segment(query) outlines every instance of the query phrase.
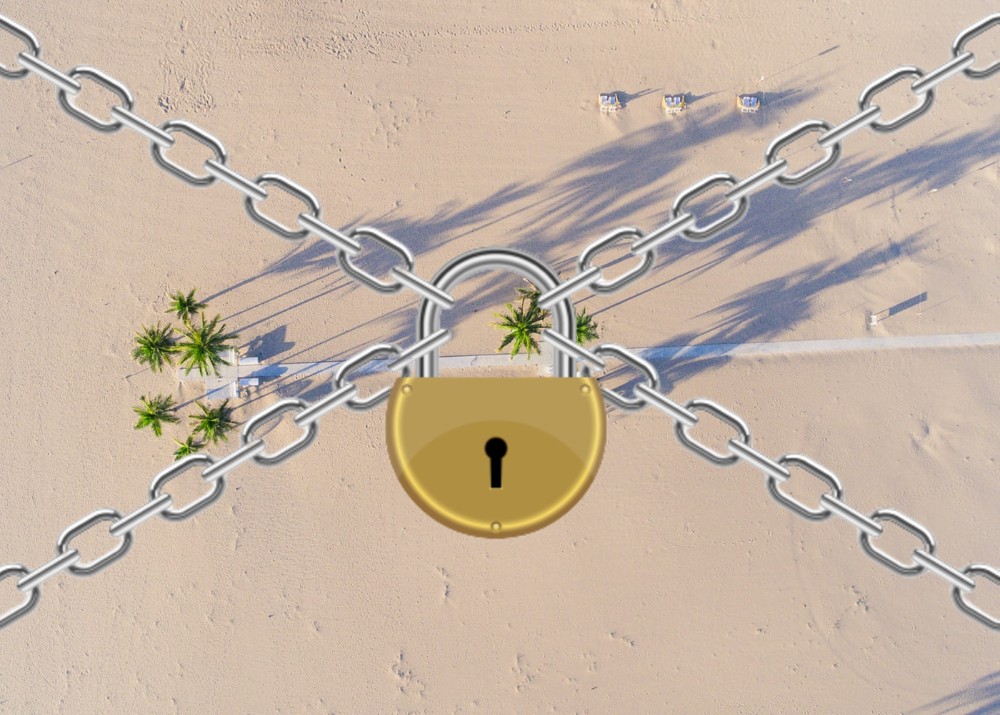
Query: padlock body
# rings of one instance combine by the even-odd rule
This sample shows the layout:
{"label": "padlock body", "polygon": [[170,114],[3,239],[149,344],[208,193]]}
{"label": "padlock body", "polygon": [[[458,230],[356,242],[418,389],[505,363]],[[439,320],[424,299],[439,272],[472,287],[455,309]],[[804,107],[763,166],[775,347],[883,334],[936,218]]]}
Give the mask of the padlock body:
{"label": "padlock body", "polygon": [[[569,511],[589,488],[603,457],[606,435],[606,413],[603,397],[595,378],[401,377],[394,382],[387,408],[387,443],[391,462],[404,489],[425,512],[445,525],[464,533],[491,538],[517,536],[545,527]],[[501,461],[502,484],[498,489],[491,485],[491,462],[484,445],[493,438],[503,439],[507,449]]]}

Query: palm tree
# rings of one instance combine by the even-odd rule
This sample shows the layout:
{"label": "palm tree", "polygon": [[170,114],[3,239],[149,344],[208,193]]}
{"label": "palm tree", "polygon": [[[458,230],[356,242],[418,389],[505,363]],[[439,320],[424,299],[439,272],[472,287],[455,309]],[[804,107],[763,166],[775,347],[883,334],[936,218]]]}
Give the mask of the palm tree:
{"label": "palm tree", "polygon": [[178,446],[174,453],[175,460],[178,460],[184,457],[198,452],[205,444],[195,440],[195,434],[190,434],[184,442],[182,442],[176,439],[173,440]]}
{"label": "palm tree", "polygon": [[200,432],[208,443],[216,444],[221,439],[227,439],[226,433],[237,424],[230,419],[231,411],[228,407],[228,398],[218,408],[211,408],[199,401],[195,401],[197,406],[201,410],[201,414],[190,416],[193,426],[192,437]]}
{"label": "palm tree", "polygon": [[[543,323],[549,318],[549,311],[541,309],[538,305],[540,291],[530,281],[526,281],[527,287],[517,287],[517,293],[520,300],[520,308],[515,308],[509,303],[505,305],[509,313],[496,314],[502,320],[495,326],[508,332],[498,350],[502,349],[513,342],[512,357],[518,353],[523,346],[530,357],[532,350],[538,352],[539,348],[536,336],[545,328],[550,327]],[[585,307],[576,314],[576,340],[580,345],[599,338],[598,330],[599,326],[592,315],[588,315]]]}
{"label": "palm tree", "polygon": [[164,363],[173,364],[172,354],[176,352],[177,348],[173,335],[173,327],[169,325],[161,326],[158,321],[155,327],[143,326],[143,330],[135,334],[136,347],[132,351],[133,358],[140,364],[148,364],[152,372],[161,372]]}
{"label": "palm tree", "polygon": [[195,315],[207,307],[206,303],[198,302],[195,296],[195,289],[192,289],[186,296],[182,291],[177,291],[170,296],[171,300],[169,309],[164,312],[173,313],[183,322],[187,323]]}
{"label": "palm tree", "polygon": [[593,316],[587,314],[586,308],[584,308],[576,314],[576,340],[578,344],[582,345],[587,342],[601,338],[597,331],[599,327],[594,320]]}
{"label": "palm tree", "polygon": [[182,354],[179,364],[187,374],[197,366],[200,375],[205,376],[210,370],[219,377],[218,364],[231,364],[222,358],[223,351],[233,347],[228,341],[238,339],[239,335],[235,333],[225,333],[225,325],[216,327],[221,316],[217,315],[207,324],[202,312],[200,326],[194,327],[190,321],[186,322],[182,334],[185,339],[176,346]]}
{"label": "palm tree", "polygon": [[539,346],[535,336],[540,334],[542,329],[549,327],[544,324],[545,312],[540,309],[536,302],[529,302],[527,308],[524,307],[522,298],[522,305],[516,308],[510,303],[506,303],[507,313],[496,313],[497,317],[501,318],[500,322],[493,324],[499,329],[508,331],[499,347],[498,352],[503,350],[508,345],[513,343],[511,357],[516,356],[523,347],[530,358],[532,351],[539,352]]}
{"label": "palm tree", "polygon": [[144,395],[141,399],[141,405],[133,407],[133,411],[139,415],[139,419],[133,429],[137,430],[147,427],[151,428],[156,436],[161,436],[162,430],[162,423],[176,423],[180,420],[172,413],[175,408],[173,397],[160,394],[153,398],[148,398]]}

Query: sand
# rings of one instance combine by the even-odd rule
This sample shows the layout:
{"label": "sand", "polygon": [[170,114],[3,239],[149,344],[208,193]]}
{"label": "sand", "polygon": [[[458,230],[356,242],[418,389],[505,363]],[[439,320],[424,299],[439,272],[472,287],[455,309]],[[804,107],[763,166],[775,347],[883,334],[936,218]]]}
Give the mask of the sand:
{"label": "sand", "polygon": [[[146,522],[126,558],[89,579],[60,574],[45,584],[37,610],[0,633],[0,713],[698,712],[984,712],[1000,707],[999,635],[958,611],[944,582],[930,574],[905,579],[864,555],[854,530],[840,520],[807,523],[770,499],[763,475],[747,466],[715,467],[680,447],[667,416],[610,412],[605,461],[590,491],[567,516],[535,534],[504,541],[482,541],[450,531],[424,515],[400,488],[384,448],[384,411],[325,417],[315,445],[280,467],[235,469],[220,500],[187,522]],[[500,245],[535,252],[568,277],[582,248],[617,225],[658,226],[677,193],[711,172],[755,172],[771,139],[807,119],[846,120],[865,85],[901,64],[931,69],[947,60],[956,33],[997,9],[987,0],[835,3],[634,1],[452,3],[114,2],[9,2],[2,12],[36,32],[46,60],[61,68],[91,65],[126,83],[149,120],[189,119],[223,141],[237,172],[281,172],[315,192],[333,226],[374,225],[409,244],[424,278],[469,248]],[[169,290],[196,288],[262,363],[340,360],[377,341],[411,342],[417,301],[408,293],[380,296],[347,279],[325,243],[286,243],[252,223],[229,186],[194,189],[159,169],[136,134],[100,135],[62,112],[48,83],[0,81],[0,225],[3,478],[0,482],[0,561],[37,566],[50,559],[63,528],[99,507],[128,512],[145,502],[152,477],[171,462],[169,439],[133,431],[131,405],[150,390],[195,399],[199,390],[137,367],[129,355],[134,330],[163,318]],[[1000,112],[997,79],[945,82],[930,113],[895,134],[864,132],[847,139],[839,166],[800,191],[770,188],[752,197],[745,220],[707,245],[677,242],[659,250],[654,273],[620,293],[579,299],[599,320],[604,341],[635,347],[979,333],[999,330]],[[803,453],[836,472],[857,509],[895,508],[930,528],[945,562],[999,564],[996,346],[682,359],[657,364],[673,399],[709,398],[744,417],[764,454]],[[518,282],[491,275],[462,285],[446,356],[492,353],[498,340],[489,322]],[[316,378],[270,382],[236,410],[241,421],[280,398],[328,395],[329,383]],[[690,107],[682,117],[665,118],[658,103],[664,92],[688,92]],[[766,108],[754,117],[733,111],[734,93],[762,91]],[[595,95],[613,89],[628,99],[619,117],[601,116]],[[868,328],[865,318],[926,292],[927,299]],[[1000,592],[982,579],[974,602],[1000,614]],[[999,58],[996,31],[969,44],[986,62]],[[880,546],[903,558],[914,541],[888,532]],[[112,543],[94,531],[74,543],[94,556]],[[106,97],[89,85],[80,104],[104,117]],[[789,492],[808,502],[819,489],[799,472]],[[199,162],[205,155],[190,142],[171,158]],[[276,198],[267,211],[290,218],[298,205]],[[884,95],[885,107],[906,106],[901,85]],[[724,429],[707,425],[699,438],[720,446]],[[21,48],[0,32],[4,64]],[[17,597],[7,579],[0,610]],[[198,491],[179,483],[177,499]]]}

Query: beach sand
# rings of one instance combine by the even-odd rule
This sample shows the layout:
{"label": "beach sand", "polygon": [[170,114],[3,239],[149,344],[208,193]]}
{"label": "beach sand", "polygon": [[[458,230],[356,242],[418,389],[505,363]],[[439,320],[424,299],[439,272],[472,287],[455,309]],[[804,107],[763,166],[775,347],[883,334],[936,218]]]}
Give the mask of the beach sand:
{"label": "beach sand", "polygon": [[[236,468],[218,502],[187,521],[152,520],[138,528],[128,556],[90,579],[60,574],[44,585],[38,608],[0,633],[0,713],[696,712],[789,713],[987,712],[1000,707],[1000,635],[957,610],[945,582],[931,574],[905,579],[867,556],[844,521],[807,522],[770,499],[763,475],[745,464],[717,467],[683,449],[663,413],[610,411],[605,459],[591,489],[570,513],[544,530],[511,540],[483,541],[448,530],[422,513],[401,488],[385,453],[384,409],[327,415],[314,445],[280,466]],[[333,226],[375,225],[409,245],[422,278],[473,247],[506,246],[535,253],[569,278],[581,249],[615,227],[661,225],[677,193],[715,171],[745,177],[760,167],[770,140],[809,118],[838,123],[854,115],[862,88],[899,65],[939,66],[958,32],[997,9],[987,0],[728,3],[712,0],[372,4],[367,2],[15,2],[2,12],[32,30],[55,67],[95,66],[131,88],[137,113],[155,122],[189,119],[224,142],[232,168],[248,176],[277,171],[315,192]],[[142,505],[184,426],[168,426],[162,439],[133,430],[132,405],[149,392],[170,392],[186,403],[201,394],[170,371],[156,376],[131,361],[132,334],[164,316],[169,291],[194,287],[263,364],[340,360],[375,342],[411,343],[418,302],[410,292],[377,295],[346,277],[326,243],[283,241],[248,220],[238,193],[223,184],[196,190],[159,169],[138,134],[100,134],[62,113],[51,86],[34,76],[0,83],[0,224],[3,477],[0,481],[0,563],[45,564],[62,529],[100,507],[127,513]],[[633,347],[995,332],[1000,330],[1000,98],[997,77],[976,81],[960,76],[943,83],[931,111],[897,133],[862,132],[845,140],[841,163],[805,188],[760,191],[737,226],[704,245],[678,240],[658,250],[654,272],[617,294],[577,298],[600,323],[602,341]],[[748,421],[756,448],[768,455],[805,454],[839,475],[847,503],[864,512],[896,508],[931,529],[944,562],[1000,564],[997,348],[983,347],[686,359],[656,364],[673,399],[711,399]],[[472,279],[457,289],[446,355],[492,354],[500,335],[489,324],[519,281],[500,274]],[[329,395],[327,379],[272,380],[236,408],[239,421],[282,398]],[[891,525],[877,545],[904,560],[916,541]],[[798,470],[785,490],[812,505],[822,485]],[[73,542],[90,560],[114,545],[96,528]],[[1000,57],[996,29],[970,44],[982,65]],[[981,578],[973,602],[1000,615],[1000,590]],[[764,92],[764,110],[753,116],[734,111],[737,92]],[[106,117],[109,96],[88,83],[79,105]],[[620,91],[627,102],[616,117],[597,111],[600,91]],[[180,139],[170,159],[195,167],[206,150]],[[679,117],[664,116],[660,96],[687,92],[690,107]],[[300,205],[274,194],[265,209],[287,224]],[[696,437],[720,450],[729,433],[708,419]],[[867,327],[866,318],[925,293],[927,299]],[[879,96],[886,111],[908,103],[903,82]],[[0,32],[1,61],[9,67],[21,46]],[[0,611],[19,598],[10,578],[0,585]],[[177,480],[175,499],[197,497],[197,485]],[[391,259],[380,253],[362,264],[382,275]],[[789,161],[803,168],[815,154],[803,149]],[[236,448],[236,433],[214,455]]]}

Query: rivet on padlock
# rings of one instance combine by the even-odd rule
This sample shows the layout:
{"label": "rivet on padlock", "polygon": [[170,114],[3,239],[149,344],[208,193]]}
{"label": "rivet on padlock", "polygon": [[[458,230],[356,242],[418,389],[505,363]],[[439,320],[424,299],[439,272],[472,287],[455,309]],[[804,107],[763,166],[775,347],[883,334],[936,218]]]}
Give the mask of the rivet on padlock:
{"label": "rivet on padlock", "polygon": [[[606,436],[606,412],[602,393],[594,377],[577,377],[572,356],[554,350],[554,378],[439,378],[437,352],[420,357],[416,376],[396,379],[387,406],[386,434],[390,460],[404,489],[425,512],[443,524],[463,533],[486,537],[512,537],[546,527],[569,511],[590,487],[603,456]],[[546,265],[529,255],[507,249],[486,249],[467,252],[442,268],[432,283],[446,293],[471,274],[500,268],[524,275],[544,292],[558,286],[558,279]],[[425,299],[418,310],[417,341],[440,329],[440,307]],[[575,342],[575,315],[569,298],[553,306],[555,330]]]}

